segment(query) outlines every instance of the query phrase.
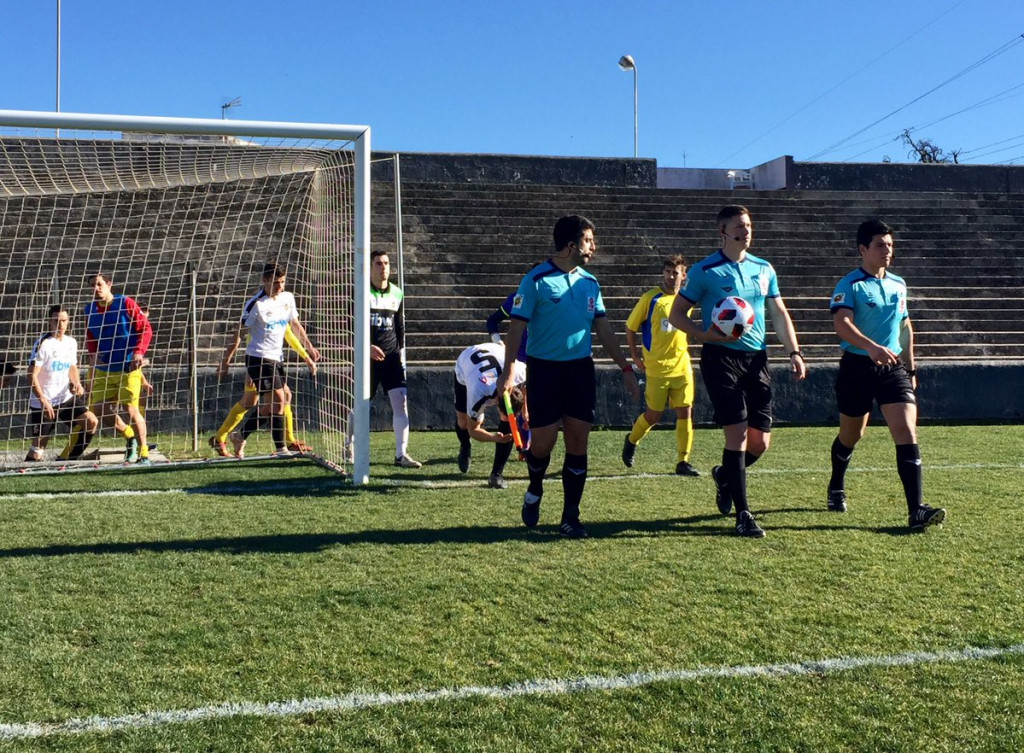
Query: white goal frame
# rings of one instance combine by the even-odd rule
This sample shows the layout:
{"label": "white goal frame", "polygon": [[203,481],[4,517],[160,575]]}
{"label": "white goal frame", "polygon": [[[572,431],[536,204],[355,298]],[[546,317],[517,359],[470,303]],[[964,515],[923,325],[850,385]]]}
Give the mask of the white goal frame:
{"label": "white goal frame", "polygon": [[369,479],[369,284],[369,268],[371,213],[370,192],[371,128],[364,125],[229,120],[28,111],[0,110],[0,127],[35,129],[136,132],[185,135],[245,136],[265,138],[323,139],[350,141],[354,146],[354,243],[355,247],[354,294],[355,323],[353,368],[355,399],[351,421],[351,431],[355,438],[352,483],[365,484]]}

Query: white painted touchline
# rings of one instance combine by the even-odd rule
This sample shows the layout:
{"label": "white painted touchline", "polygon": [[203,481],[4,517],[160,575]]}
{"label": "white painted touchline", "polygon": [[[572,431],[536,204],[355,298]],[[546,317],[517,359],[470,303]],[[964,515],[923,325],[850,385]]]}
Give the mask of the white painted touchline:
{"label": "white painted touchline", "polygon": [[416,691],[404,693],[354,693],[341,696],[262,703],[247,702],[222,704],[197,708],[150,712],[112,717],[91,717],[51,723],[0,724],[0,740],[13,740],[88,733],[132,730],[215,719],[242,717],[287,717],[322,712],[335,712],[405,704],[460,700],[477,697],[503,699],[525,696],[556,695],[603,690],[619,690],[639,687],[661,682],[684,682],[708,678],[781,678],[842,672],[863,668],[908,666],[943,662],[950,663],[985,660],[1003,656],[1024,654],[1023,643],[1000,648],[996,647],[858,657],[846,657],[781,664],[728,666],[646,672],[615,676],[590,676],[566,679],[540,679],[502,686],[466,686],[458,688]]}

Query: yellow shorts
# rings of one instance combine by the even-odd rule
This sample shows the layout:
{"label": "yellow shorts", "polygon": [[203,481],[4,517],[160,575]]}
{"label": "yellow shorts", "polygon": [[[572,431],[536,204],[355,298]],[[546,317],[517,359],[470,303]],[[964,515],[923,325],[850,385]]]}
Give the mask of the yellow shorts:
{"label": "yellow shorts", "polygon": [[142,384],[142,372],[139,368],[130,372],[109,372],[98,369],[94,370],[92,390],[90,394],[90,410],[101,403],[115,402],[126,407],[133,406],[138,408]]}
{"label": "yellow shorts", "polygon": [[670,408],[692,407],[694,400],[694,381],[692,372],[684,375],[673,377],[648,377],[645,390],[645,399],[648,407],[654,411],[664,411],[667,402]]}

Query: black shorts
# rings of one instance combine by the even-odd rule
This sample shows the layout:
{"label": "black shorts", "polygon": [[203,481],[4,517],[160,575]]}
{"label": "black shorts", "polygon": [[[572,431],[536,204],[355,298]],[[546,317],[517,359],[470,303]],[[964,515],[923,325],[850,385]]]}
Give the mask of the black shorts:
{"label": "black shorts", "polygon": [[714,410],[713,417],[715,422],[722,426],[745,423],[750,427],[766,433],[771,431],[772,419],[772,391],[766,351],[741,351],[705,343],[701,351],[701,368],[702,378]]}
{"label": "black shorts", "polygon": [[58,422],[71,423],[89,411],[84,402],[80,402],[78,396],[73,396],[61,404],[54,407],[55,413],[54,419],[47,419],[42,408],[31,408],[27,428],[27,434],[29,438],[37,438],[48,437],[52,435]]}
{"label": "black shorts", "polygon": [[283,363],[279,361],[275,361],[252,356],[246,354],[246,367],[248,376],[255,386],[258,393],[262,395],[283,388],[285,384],[285,377]]}
{"label": "black shorts", "polygon": [[554,424],[566,416],[592,424],[595,418],[596,396],[596,377],[594,363],[591,357],[567,361],[551,361],[527,356],[527,404],[531,426],[542,427]]}
{"label": "black shorts", "polygon": [[466,385],[459,383],[457,376],[453,375],[454,406],[456,411],[460,413],[468,413],[467,407],[468,395],[468,391]]}
{"label": "black shorts", "polygon": [[379,385],[383,386],[385,392],[389,392],[393,389],[407,387],[406,372],[401,360],[400,350],[385,355],[384,361],[370,361],[370,393],[371,399],[376,393]]}
{"label": "black shorts", "polygon": [[862,417],[871,411],[873,401],[877,401],[878,406],[896,403],[916,404],[916,398],[912,386],[911,379],[902,363],[880,367],[867,356],[845,352],[841,359],[835,385],[836,398],[840,413],[852,417]]}

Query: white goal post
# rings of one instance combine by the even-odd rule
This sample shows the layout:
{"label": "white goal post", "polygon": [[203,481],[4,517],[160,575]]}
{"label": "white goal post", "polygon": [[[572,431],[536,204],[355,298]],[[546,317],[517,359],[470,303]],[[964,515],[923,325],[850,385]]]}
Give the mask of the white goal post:
{"label": "white goal post", "polygon": [[[155,462],[212,462],[214,433],[243,392],[245,373],[242,353],[235,356],[225,377],[217,369],[241,318],[243,304],[259,289],[262,269],[268,261],[282,265],[310,340],[321,353],[316,375],[286,346],[285,370],[291,389],[289,437],[314,459],[331,468],[350,471],[355,484],[369,478],[369,354],[370,130],[368,126],[0,110],[0,265],[6,321],[0,323],[0,451],[5,469],[96,467],[125,450],[123,424],[102,429],[81,460],[67,462],[58,455],[69,443],[70,426],[59,422],[41,464],[24,458],[30,432],[29,354],[35,341],[48,330],[48,308],[60,303],[70,315],[69,335],[77,341],[82,382],[86,383],[86,306],[93,301],[93,279],[98,272],[112,278],[112,290],[147,307],[153,338],[142,373],[154,388],[143,409]],[[245,456],[271,454],[270,432],[251,433]],[[240,428],[256,426],[256,410]]]}

